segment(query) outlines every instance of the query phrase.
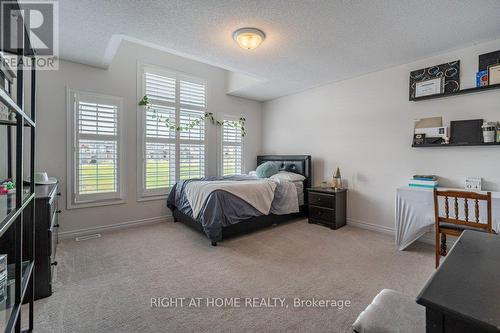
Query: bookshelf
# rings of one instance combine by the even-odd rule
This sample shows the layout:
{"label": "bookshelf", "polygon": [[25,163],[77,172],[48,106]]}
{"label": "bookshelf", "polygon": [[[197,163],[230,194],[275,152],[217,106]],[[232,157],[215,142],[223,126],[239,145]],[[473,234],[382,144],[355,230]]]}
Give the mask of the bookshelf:
{"label": "bookshelf", "polygon": [[[6,49],[0,44],[0,77],[12,79],[9,85],[4,81],[0,87],[0,102],[8,112],[8,116],[0,119],[0,127],[6,128],[7,138],[1,140],[7,143],[6,155],[2,152],[0,159],[7,161],[7,174],[0,176],[10,178],[15,184],[15,192],[0,195],[0,241],[9,245],[9,252],[0,254],[7,254],[7,264],[4,271],[4,275],[0,274],[0,332],[33,332],[33,322],[34,298],[33,290],[34,276],[35,187],[33,182],[26,187],[23,183],[23,176],[27,175],[34,180],[35,161],[36,107],[36,68],[28,69],[22,61],[16,69],[7,67],[6,57],[28,58],[35,59],[36,54],[32,47],[20,16],[17,27],[17,36],[22,36],[24,41],[20,49]],[[22,327],[21,322],[21,312],[28,319],[27,328]],[[30,100],[29,112],[25,107],[25,103]],[[30,223],[23,223],[23,219],[29,219]],[[23,301],[27,304],[27,308],[22,307]],[[30,313],[24,314],[26,308]],[[16,3],[17,9],[20,4]]]}

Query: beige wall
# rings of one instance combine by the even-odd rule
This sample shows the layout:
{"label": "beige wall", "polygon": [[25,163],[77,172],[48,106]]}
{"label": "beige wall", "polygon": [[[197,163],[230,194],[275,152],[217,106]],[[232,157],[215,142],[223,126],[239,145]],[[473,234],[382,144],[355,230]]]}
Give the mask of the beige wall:
{"label": "beige wall", "polygon": [[311,154],[313,158],[314,183],[318,184],[325,179],[330,180],[334,170],[338,165],[349,186],[348,216],[351,222],[378,226],[389,231],[394,225],[394,201],[396,188],[407,184],[410,177],[416,173],[435,174],[440,176],[443,185],[462,188],[466,176],[482,176],[485,182],[484,187],[490,190],[500,190],[500,147],[477,147],[411,148],[414,120],[422,117],[443,116],[444,121],[479,118],[500,121],[500,94],[499,90],[418,102],[408,102],[408,83],[410,71],[454,60],[461,59],[461,88],[474,87],[478,55],[500,49],[500,40],[464,49],[325,86],[264,103],[263,116],[263,153],[298,153]]}
{"label": "beige wall", "polygon": [[[137,221],[161,219],[170,214],[166,207],[166,200],[137,202],[137,133],[136,128],[139,96],[137,96],[137,66],[138,62],[160,66],[206,79],[209,85],[208,103],[210,111],[220,115],[225,114],[244,115],[247,120],[247,135],[245,139],[245,165],[247,170],[255,168],[256,158],[261,148],[261,103],[226,95],[226,74],[225,70],[124,41],[108,70],[104,70],[61,60],[59,71],[40,71],[38,76],[37,159],[37,170],[46,170],[50,175],[58,178],[61,184],[62,194],[61,201],[63,209],[60,220],[61,232],[66,233],[85,229]],[[66,88],[119,96],[124,99],[125,124],[126,184],[126,204],[66,210],[66,190],[67,186],[66,171],[67,158],[66,153]],[[209,126],[207,133],[208,148],[207,153],[207,175],[217,174],[217,132],[215,127]]]}

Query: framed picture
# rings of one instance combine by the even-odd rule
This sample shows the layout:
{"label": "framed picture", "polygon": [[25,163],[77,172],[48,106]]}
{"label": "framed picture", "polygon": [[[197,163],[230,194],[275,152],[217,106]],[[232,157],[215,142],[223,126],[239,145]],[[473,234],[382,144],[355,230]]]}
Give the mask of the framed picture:
{"label": "framed picture", "polygon": [[430,96],[428,95],[442,94],[444,91],[444,77],[437,77],[439,78],[430,79],[418,82],[415,83],[415,97]]}
{"label": "framed picture", "polygon": [[488,84],[491,85],[500,84],[500,64],[495,64],[497,65],[490,65],[488,68]]}
{"label": "framed picture", "polygon": [[[460,60],[449,62],[417,70],[410,72],[409,85],[409,101],[417,97],[427,95],[417,95],[416,89],[418,83],[429,80],[442,78],[444,82],[441,82],[441,90],[436,92],[446,94],[456,92],[460,90]],[[438,83],[433,88],[437,88],[439,84]]]}
{"label": "framed picture", "polygon": [[479,55],[479,62],[478,71],[487,71],[489,66],[491,65],[495,65],[500,64],[500,50],[492,52],[490,52],[485,54]]}
{"label": "framed picture", "polygon": [[450,121],[451,133],[451,143],[462,144],[478,144],[483,142],[482,127],[483,123],[483,119],[475,119],[471,120]]}

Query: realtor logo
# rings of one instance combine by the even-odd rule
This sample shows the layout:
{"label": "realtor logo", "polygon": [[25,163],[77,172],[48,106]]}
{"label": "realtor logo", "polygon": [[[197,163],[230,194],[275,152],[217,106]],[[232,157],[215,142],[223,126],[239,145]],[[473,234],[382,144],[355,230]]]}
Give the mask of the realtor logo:
{"label": "realtor logo", "polygon": [[[21,62],[29,67],[35,65],[37,69],[46,70],[51,70],[58,69],[59,41],[58,26],[59,28],[58,11],[58,1],[2,1],[0,8],[1,20],[2,24],[1,27],[0,42],[2,49],[6,51],[3,55],[8,65],[12,68],[16,68]],[[17,57],[22,51],[27,38],[35,52],[35,60],[32,59],[32,55],[26,54],[22,57]]]}

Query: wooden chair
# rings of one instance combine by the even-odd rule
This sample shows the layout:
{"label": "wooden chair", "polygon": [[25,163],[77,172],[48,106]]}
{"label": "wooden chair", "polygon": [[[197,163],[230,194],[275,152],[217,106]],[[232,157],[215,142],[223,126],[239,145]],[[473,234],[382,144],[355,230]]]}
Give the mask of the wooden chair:
{"label": "wooden chair", "polygon": [[[473,192],[457,191],[447,190],[449,191],[440,191],[434,188],[435,231],[435,264],[436,268],[439,266],[440,256],[446,256],[447,251],[446,240],[446,235],[456,236],[459,237],[464,230],[474,230],[484,232],[493,233],[492,226],[491,196],[491,192],[483,194]],[[480,212],[479,201],[486,201],[487,208],[486,223],[480,223]],[[463,212],[464,220],[459,219],[459,206],[458,199],[464,199],[464,210]],[[474,221],[469,221],[469,200],[472,200],[474,204]],[[440,216],[439,207],[439,197],[444,197],[444,217]],[[453,218],[450,214],[450,198],[454,204]]]}

